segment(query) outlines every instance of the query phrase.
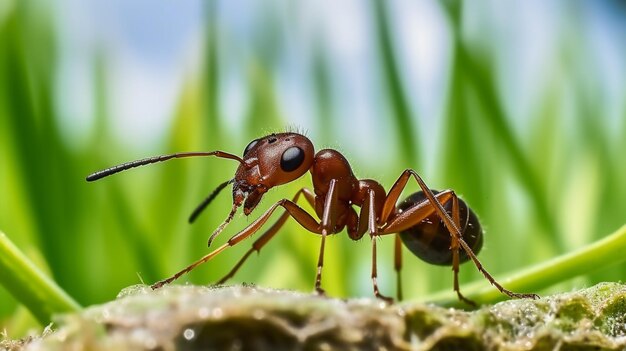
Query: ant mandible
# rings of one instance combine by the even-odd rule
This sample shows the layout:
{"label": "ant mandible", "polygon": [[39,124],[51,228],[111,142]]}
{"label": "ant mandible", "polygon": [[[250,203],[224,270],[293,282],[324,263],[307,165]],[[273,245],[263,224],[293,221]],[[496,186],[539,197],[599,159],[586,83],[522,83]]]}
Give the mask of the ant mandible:
{"label": "ant mandible", "polygon": [[[312,177],[313,191],[303,187],[290,199],[282,199],[274,204],[252,223],[231,237],[227,242],[169,278],[155,283],[151,288],[156,289],[171,282],[230,247],[253,235],[262,227],[277,208],[282,207],[285,211],[274,224],[257,239],[229,273],[217,283],[222,283],[233,276],[253,251],[258,251],[272,239],[291,215],[306,230],[322,236],[315,282],[315,292],[324,294],[321,284],[326,236],[342,232],[345,227],[350,238],[357,241],[368,232],[372,240],[372,260],[371,277],[375,296],[388,301],[392,299],[381,294],[377,282],[376,245],[378,236],[395,234],[395,269],[397,273],[397,298],[402,299],[400,275],[402,242],[417,256],[432,264],[451,265],[454,273],[454,290],[463,302],[475,304],[462,295],[459,288],[458,275],[460,263],[471,260],[490,283],[507,296],[515,298],[538,298],[537,294],[523,294],[511,292],[498,283],[483,267],[476,256],[482,245],[482,231],[475,215],[463,201],[451,190],[437,191],[431,190],[414,170],[406,168],[387,193],[377,181],[370,179],[357,179],[345,157],[334,149],[324,149],[314,153],[313,143],[305,135],[289,132],[269,135],[249,142],[241,157],[222,151],[178,153],[153,157],[121,164],[89,175],[86,181],[93,181],[131,168],[178,158],[208,156],[236,160],[240,164],[233,178],[219,185],[193,212],[189,219],[190,224],[228,184],[233,184],[233,201],[230,213],[209,238],[208,246],[233,218],[239,207],[243,206],[243,212],[247,216],[256,208],[265,193],[272,188],[295,180],[309,171]],[[396,206],[400,195],[412,176],[421,189]],[[318,220],[296,204],[301,195],[315,210]],[[353,206],[361,207],[358,214]]]}

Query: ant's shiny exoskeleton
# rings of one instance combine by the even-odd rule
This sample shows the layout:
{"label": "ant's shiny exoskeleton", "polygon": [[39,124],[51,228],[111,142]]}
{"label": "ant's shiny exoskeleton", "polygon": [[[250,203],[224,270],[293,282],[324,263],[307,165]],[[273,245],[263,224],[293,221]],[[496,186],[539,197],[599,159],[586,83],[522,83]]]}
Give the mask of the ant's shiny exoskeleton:
{"label": "ant's shiny exoskeleton", "polygon": [[[272,239],[290,216],[306,229],[322,236],[315,282],[315,292],[323,293],[321,286],[326,236],[341,232],[345,227],[351,240],[359,240],[368,232],[372,240],[372,282],[376,297],[386,300],[392,300],[379,292],[377,281],[376,246],[378,236],[395,234],[395,267],[398,277],[398,298],[402,299],[400,278],[401,260],[401,243],[420,258],[432,264],[451,265],[454,273],[454,290],[462,301],[474,304],[460,293],[458,281],[459,264],[471,260],[490,283],[507,296],[517,298],[537,298],[537,294],[523,294],[511,292],[499,284],[483,267],[476,256],[482,245],[482,231],[476,216],[452,190],[432,191],[414,170],[406,169],[387,193],[377,181],[370,179],[356,179],[348,162],[342,154],[332,148],[315,152],[312,142],[301,134],[288,132],[273,134],[254,140],[247,145],[242,157],[221,151],[180,153],[153,157],[121,164],[89,175],[86,180],[93,181],[132,168],[176,158],[210,156],[235,160],[240,163],[233,178],[219,185],[193,212],[188,221],[192,222],[223,188],[232,183],[233,204],[228,216],[209,238],[209,247],[213,240],[233,218],[238,208],[243,206],[244,215],[249,215],[256,207],[265,193],[272,188],[295,180],[309,171],[312,177],[313,191],[303,187],[290,199],[282,199],[274,204],[253,222],[216,249],[169,278],[151,285],[155,289],[171,282],[230,247],[253,235],[262,227],[277,208],[282,207],[285,211],[273,225],[258,238],[230,272],[219,283],[231,278],[253,251],[258,251]],[[421,189],[396,206],[400,195],[412,176]],[[301,195],[313,207],[320,221],[296,204]],[[354,207],[360,207],[358,214]]]}

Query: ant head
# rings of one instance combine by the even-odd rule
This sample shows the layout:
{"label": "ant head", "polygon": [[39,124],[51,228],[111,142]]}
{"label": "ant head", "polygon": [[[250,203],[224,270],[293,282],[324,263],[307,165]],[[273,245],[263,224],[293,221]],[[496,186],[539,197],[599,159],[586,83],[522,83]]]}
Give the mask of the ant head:
{"label": "ant head", "polygon": [[305,174],[311,167],[314,157],[314,147],[310,140],[301,134],[293,133],[279,133],[270,135],[251,141],[243,152],[243,162],[237,169],[234,180],[233,193],[233,205],[238,207],[244,202],[244,214],[249,215],[260,201],[264,193],[273,187],[293,181]]}

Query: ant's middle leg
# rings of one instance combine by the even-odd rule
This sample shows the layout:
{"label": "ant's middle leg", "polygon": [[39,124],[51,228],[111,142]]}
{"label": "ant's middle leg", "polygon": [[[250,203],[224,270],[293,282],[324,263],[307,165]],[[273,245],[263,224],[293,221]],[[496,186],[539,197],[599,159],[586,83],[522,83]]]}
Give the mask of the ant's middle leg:
{"label": "ant's middle leg", "polygon": [[[408,208],[403,212],[386,219],[385,222],[379,221],[384,223],[377,234],[378,236],[385,235],[394,234],[395,238],[394,249],[394,269],[396,272],[396,288],[398,301],[403,299],[402,291],[401,273],[402,263],[402,242],[398,233],[411,227],[416,225],[424,219],[432,215],[436,210],[429,204],[427,199]],[[452,192],[448,190],[437,193],[436,198],[444,203],[450,200]]]}
{"label": "ant's middle leg", "polygon": [[375,196],[375,191],[368,191],[368,195],[361,208],[357,230],[357,235],[354,237],[359,237],[367,231],[369,231],[372,242],[372,258],[371,277],[375,296],[387,302],[392,302],[393,299],[382,294],[381,295],[378,285],[377,276],[377,241],[379,237],[379,225],[376,216],[377,216]]}
{"label": "ant's middle leg", "polygon": [[[259,252],[261,248],[265,246],[265,244],[271,240],[284,224],[290,216],[290,212],[285,211],[277,221],[254,242],[251,247],[231,270],[231,271],[217,282],[217,284],[222,284],[229,279],[232,278],[247,259],[254,251]],[[314,208],[314,194],[308,188],[301,188],[294,196],[291,201],[296,204],[301,194],[303,194],[308,203]]]}

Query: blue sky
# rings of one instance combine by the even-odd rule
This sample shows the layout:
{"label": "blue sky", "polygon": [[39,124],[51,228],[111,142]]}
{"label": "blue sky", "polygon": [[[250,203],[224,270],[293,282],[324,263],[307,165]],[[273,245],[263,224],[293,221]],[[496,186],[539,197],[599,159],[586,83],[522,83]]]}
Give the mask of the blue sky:
{"label": "blue sky", "polygon": [[[203,33],[203,1],[184,1],[62,0],[63,6],[55,7],[55,22],[60,32],[61,59],[57,93],[67,131],[78,145],[87,138],[93,115],[93,61],[98,53],[104,58],[110,103],[109,109],[116,136],[138,150],[154,149],[166,130],[184,81],[197,74],[202,63]],[[362,140],[372,137],[389,137],[394,134],[379,116],[388,114],[381,102],[381,83],[376,73],[377,58],[370,3],[357,0],[292,2],[285,0],[218,3],[217,25],[219,29],[223,112],[234,132],[246,109],[246,68],[252,60],[267,62],[273,60],[276,89],[287,124],[295,124],[310,131],[313,137],[318,133],[313,122],[316,112],[312,107],[310,66],[315,47],[320,45],[329,56],[334,80],[333,91],[336,96],[336,128],[352,130],[341,143],[364,146]],[[472,43],[493,50],[501,88],[508,104],[507,108],[518,128],[524,129],[526,115],[531,113],[545,91],[538,88],[567,78],[567,68],[559,71],[560,61],[567,61],[566,55],[584,55],[576,64],[588,64],[599,77],[589,77],[589,84],[603,91],[600,95],[612,109],[613,119],[618,120],[622,110],[626,34],[615,2],[482,1],[466,7],[464,33]],[[450,31],[445,16],[435,1],[402,1],[388,2],[398,59],[412,110],[420,125],[429,125],[436,131],[422,135],[427,145],[435,144],[446,96],[448,65],[451,53]],[[365,152],[383,153],[390,152],[373,147]],[[569,44],[581,51],[564,52]]]}

